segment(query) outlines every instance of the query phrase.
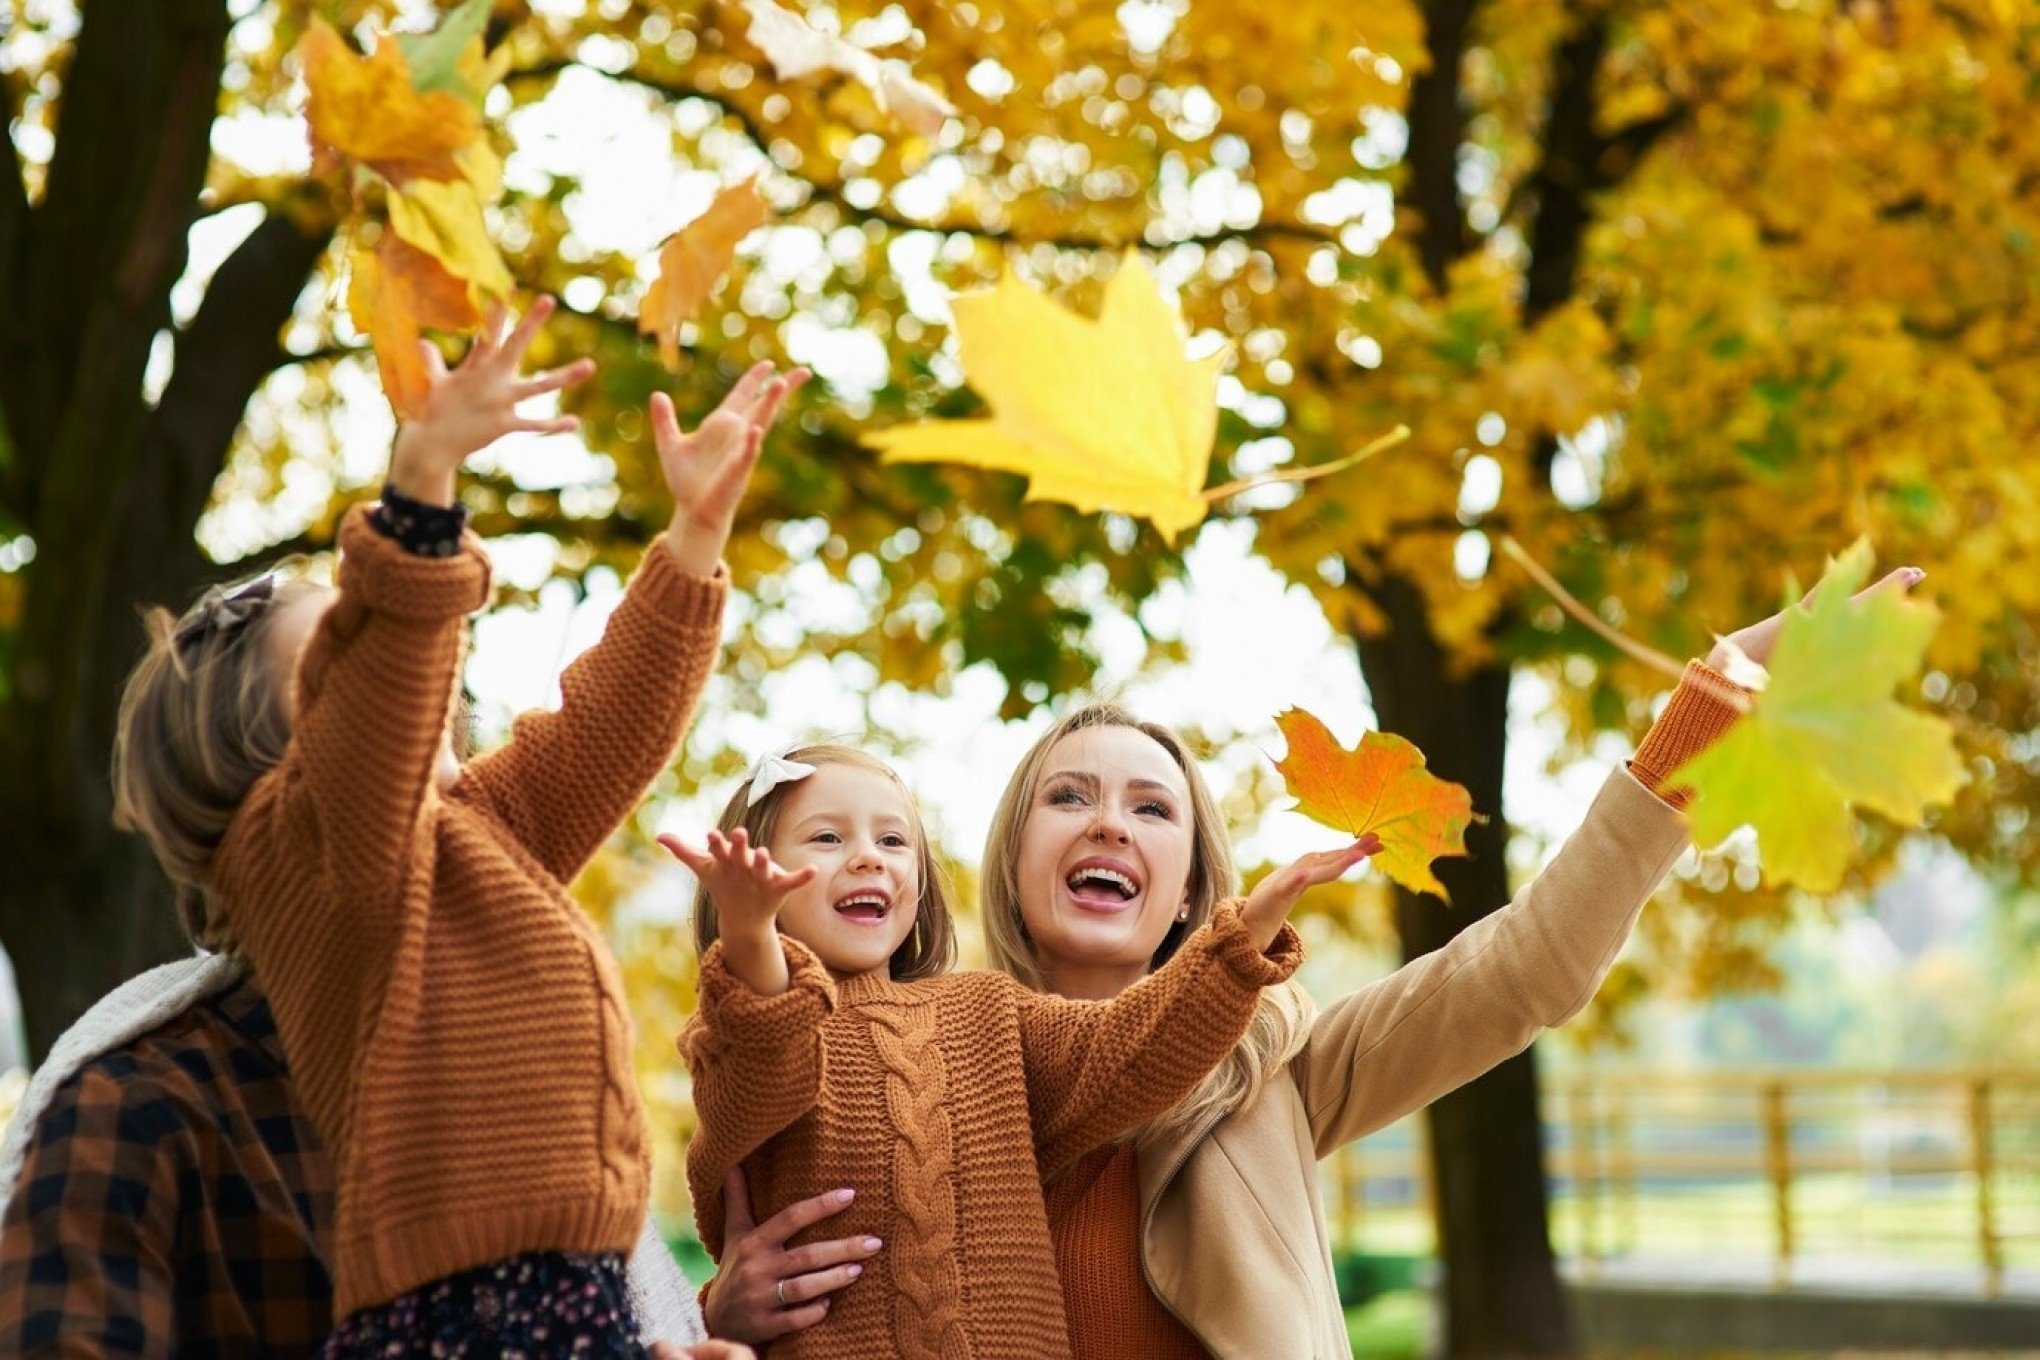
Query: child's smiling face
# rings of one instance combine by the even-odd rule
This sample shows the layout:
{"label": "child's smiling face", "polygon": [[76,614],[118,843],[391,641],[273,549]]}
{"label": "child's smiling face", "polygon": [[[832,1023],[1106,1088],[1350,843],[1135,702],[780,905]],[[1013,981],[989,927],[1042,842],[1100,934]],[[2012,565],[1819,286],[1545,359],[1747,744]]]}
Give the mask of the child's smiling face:
{"label": "child's smiling face", "polygon": [[813,864],[817,876],[788,896],[779,914],[779,930],[810,948],[831,972],[842,978],[884,969],[914,928],[920,895],[918,829],[904,790],[895,779],[874,770],[824,762],[812,774],[786,787],[768,848],[775,863],[791,871]]}

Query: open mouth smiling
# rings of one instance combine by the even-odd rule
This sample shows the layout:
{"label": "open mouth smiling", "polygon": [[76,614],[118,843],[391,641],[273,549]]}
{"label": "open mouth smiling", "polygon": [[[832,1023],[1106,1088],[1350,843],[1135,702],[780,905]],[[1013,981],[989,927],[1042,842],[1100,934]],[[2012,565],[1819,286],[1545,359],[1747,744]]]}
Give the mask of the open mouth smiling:
{"label": "open mouth smiling", "polygon": [[832,904],[837,915],[854,924],[868,926],[882,924],[889,916],[892,905],[890,895],[878,890],[862,890],[849,895]]}
{"label": "open mouth smiling", "polygon": [[1071,898],[1080,906],[1094,910],[1118,910],[1135,900],[1141,894],[1142,884],[1130,866],[1120,861],[1094,857],[1080,861],[1067,875],[1065,885]]}

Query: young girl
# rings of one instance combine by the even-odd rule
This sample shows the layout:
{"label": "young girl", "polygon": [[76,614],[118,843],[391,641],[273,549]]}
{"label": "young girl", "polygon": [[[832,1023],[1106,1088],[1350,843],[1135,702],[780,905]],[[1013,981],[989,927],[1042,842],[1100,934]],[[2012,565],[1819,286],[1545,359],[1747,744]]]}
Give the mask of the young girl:
{"label": "young girl", "polygon": [[513,430],[571,430],[572,419],[520,419],[518,402],[588,378],[588,360],[525,381],[519,362],[552,306],[545,299],[506,337],[500,315],[452,373],[435,362],[425,409],[399,431],[381,504],[352,511],[341,526],[338,590],[262,582],[208,598],[157,636],[125,692],[114,773],[120,814],[149,838],[211,944],[239,948],[265,984],[302,1098],[329,1149],[337,1185],[330,1261],[338,1325],[328,1356],[527,1353],[617,1357],[639,1353],[622,1270],[646,1215],[648,1167],[644,1121],[630,1065],[631,1034],[614,963],[564,889],[670,758],[717,652],[726,581],[717,563],[765,430],[802,375],[753,368],[694,435],[682,435],[666,397],[652,398],[652,425],[675,512],[595,646],[564,674],[561,711],[521,717],[507,747],[463,766],[453,759],[449,730],[468,616],[487,600],[489,564],[455,500],[455,474],[468,457]]}
{"label": "young girl", "polygon": [[[720,1191],[728,1168],[741,1162],[761,1213],[836,1187],[849,1187],[848,1230],[884,1241],[873,1279],[838,1296],[825,1321],[775,1344],[775,1356],[1029,1359],[1070,1356],[1040,1182],[1171,1106],[1232,1048],[1254,1012],[1260,988],[1289,978],[1302,951],[1283,921],[1306,885],[1333,879],[1379,847],[1370,839],[1302,860],[1190,937],[1171,963],[1109,1004],[1044,997],[994,973],[944,975],[952,956],[949,907],[914,804],[887,765],[849,747],[819,744],[767,761],[731,801],[704,852],[661,838],[698,876],[696,936],[704,950],[698,1014],[682,1038],[701,1124],[687,1159],[701,1239],[719,1259],[724,1245]],[[1152,862],[1123,825],[1099,819],[1057,869],[1076,909],[1105,920],[1141,901],[1145,884],[1178,879],[1180,866]],[[1146,795],[1157,816],[1188,815],[1159,787]]]}

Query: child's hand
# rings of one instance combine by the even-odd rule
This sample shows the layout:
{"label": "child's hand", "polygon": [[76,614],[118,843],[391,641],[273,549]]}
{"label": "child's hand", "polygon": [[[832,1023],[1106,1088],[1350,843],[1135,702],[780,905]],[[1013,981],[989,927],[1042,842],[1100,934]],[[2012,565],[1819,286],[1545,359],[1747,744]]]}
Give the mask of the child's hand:
{"label": "child's hand", "polygon": [[811,864],[790,872],[777,866],[763,847],[751,848],[746,830],[739,828],[726,837],[719,831],[710,831],[705,851],[693,849],[674,835],[659,835],[659,842],[693,871],[712,900],[727,966],[746,986],[764,995],[778,995],[790,987],[790,977],[776,935],[776,920],[787,895],[816,877],[817,867]]}
{"label": "child's hand", "polygon": [[770,362],[754,365],[692,434],[682,433],[670,398],[662,392],[651,397],[652,425],[665,479],[674,500],[674,515],[666,535],[668,545],[682,569],[694,575],[711,575],[723,553],[745,485],[759,455],[764,435],[787,397],[807,380],[809,373],[804,367],[776,377]]}
{"label": "child's hand", "polygon": [[1249,895],[1242,909],[1242,918],[1251,939],[1263,952],[1271,946],[1285,921],[1307,888],[1336,880],[1362,860],[1382,848],[1378,837],[1369,834],[1338,850],[1309,853],[1261,880]]}
{"label": "child's hand", "polygon": [[450,372],[433,343],[421,341],[430,384],[420,413],[400,427],[392,453],[389,480],[398,493],[434,506],[454,503],[456,473],[469,456],[511,432],[564,433],[579,428],[575,416],[532,418],[518,416],[516,407],[527,399],[578,384],[593,374],[596,365],[588,358],[525,379],[518,375],[523,356],[556,303],[549,297],[540,297],[513,330],[503,334],[511,315],[501,306],[493,311],[467,353]]}

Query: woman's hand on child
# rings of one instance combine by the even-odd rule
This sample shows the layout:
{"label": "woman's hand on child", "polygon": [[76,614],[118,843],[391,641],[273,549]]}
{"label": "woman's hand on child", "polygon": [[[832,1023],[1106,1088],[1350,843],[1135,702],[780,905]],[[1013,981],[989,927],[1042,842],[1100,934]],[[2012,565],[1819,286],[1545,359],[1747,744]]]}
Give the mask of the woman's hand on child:
{"label": "woman's hand on child", "polygon": [[[1706,659],[1708,666],[1737,679],[1735,672],[1742,656],[1762,667],[1768,665],[1776,646],[1779,633],[1789,613],[1788,609],[1719,639]],[[1852,597],[1859,600],[1886,590],[1909,591],[1925,577],[1925,571],[1909,566],[1897,568]]]}
{"label": "woman's hand on child", "polygon": [[1307,888],[1335,881],[1360,862],[1381,849],[1379,838],[1369,833],[1340,849],[1309,853],[1262,879],[1248,896],[1242,910],[1243,922],[1256,947],[1264,951],[1273,944],[1279,931]]}
{"label": "woman's hand on child", "polygon": [[862,1262],[882,1248],[879,1238],[860,1236],[813,1241],[789,1250],[785,1244],[797,1233],[846,1209],[853,1196],[848,1189],[832,1191],[788,1205],[763,1223],[755,1225],[743,1170],[733,1166],[726,1176],[723,1191],[725,1249],[718,1271],[701,1300],[709,1334],[761,1345],[820,1322],[827,1314],[832,1295],[862,1275]]}
{"label": "woman's hand on child", "polygon": [[651,419],[661,465],[675,507],[666,542],[681,567],[692,575],[710,575],[722,556],[743,491],[760,452],[763,439],[787,397],[805,383],[810,373],[802,367],[777,375],[768,361],[753,366],[732,388],[715,410],[691,434],[681,431],[671,399],[661,392],[651,398]]}
{"label": "woman's hand on child", "polygon": [[428,390],[419,414],[401,426],[392,451],[389,479],[397,493],[431,505],[453,505],[456,474],[468,457],[512,432],[563,433],[579,428],[575,416],[524,417],[515,409],[527,399],[563,389],[586,380],[596,369],[588,358],[526,378],[519,375],[524,354],[557,304],[549,297],[540,297],[516,326],[505,333],[511,314],[500,306],[493,311],[465,356],[449,371],[433,343],[421,341],[428,374]]}

